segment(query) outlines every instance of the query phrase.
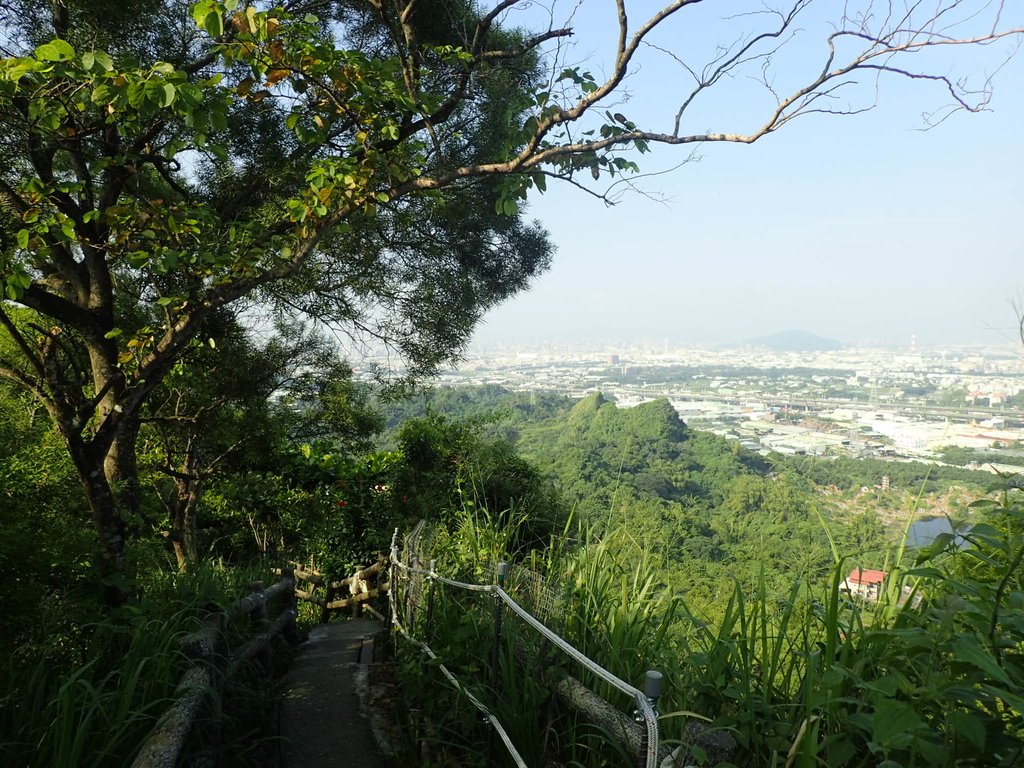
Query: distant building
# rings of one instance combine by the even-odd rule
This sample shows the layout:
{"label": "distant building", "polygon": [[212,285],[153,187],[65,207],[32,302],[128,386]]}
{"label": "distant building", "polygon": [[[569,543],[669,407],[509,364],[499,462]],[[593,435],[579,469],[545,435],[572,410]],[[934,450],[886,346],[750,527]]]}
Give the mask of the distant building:
{"label": "distant building", "polygon": [[852,571],[840,586],[840,591],[869,600],[877,601],[880,597],[887,575],[886,571],[856,568]]}

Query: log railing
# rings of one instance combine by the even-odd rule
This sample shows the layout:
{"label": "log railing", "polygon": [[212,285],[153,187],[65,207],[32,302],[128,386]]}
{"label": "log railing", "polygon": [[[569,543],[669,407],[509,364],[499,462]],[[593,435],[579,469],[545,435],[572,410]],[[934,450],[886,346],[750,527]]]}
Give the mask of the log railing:
{"label": "log railing", "polygon": [[296,584],[295,594],[297,599],[321,607],[320,622],[327,623],[330,619],[331,612],[349,609],[354,617],[359,617],[366,602],[387,593],[390,587],[388,579],[389,558],[382,554],[375,563],[356,571],[350,576],[340,580],[331,580],[311,566],[295,564],[294,573]]}
{"label": "log railing", "polygon": [[[281,570],[282,579],[267,589],[261,581],[250,584],[250,593],[224,610],[213,612],[205,619],[201,628],[183,639],[182,647],[190,662],[177,687],[174,701],[166,715],[146,741],[132,764],[132,768],[174,768],[204,706],[216,713],[220,711],[222,685],[245,663],[255,662],[269,675],[273,675],[272,648],[274,637],[282,636],[291,644],[297,644],[296,619],[296,578],[291,568]],[[228,626],[245,619],[252,622],[254,633],[242,646],[228,653],[223,652],[225,632]],[[217,717],[210,718],[206,741],[216,743]],[[268,606],[276,599],[282,606],[280,612],[271,620]],[[192,764],[213,764],[212,755],[197,755]]]}

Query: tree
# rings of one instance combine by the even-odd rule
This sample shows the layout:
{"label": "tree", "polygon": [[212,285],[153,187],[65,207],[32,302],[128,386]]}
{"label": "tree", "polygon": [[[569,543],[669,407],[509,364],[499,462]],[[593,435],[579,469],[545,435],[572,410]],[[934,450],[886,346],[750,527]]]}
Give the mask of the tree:
{"label": "tree", "polygon": [[987,83],[975,93],[950,75],[908,68],[930,51],[1021,36],[1021,29],[1001,27],[999,4],[949,0],[930,6],[845,7],[807,80],[781,95],[752,132],[684,133],[682,119],[705,92],[752,67],[771,93],[770,62],[812,4],[798,0],[781,13],[738,14],[735,42],[725,41],[702,67],[681,60],[694,83],[669,132],[647,130],[611,108],[655,33],[699,3],[674,0],[641,24],[632,24],[625,0],[616,2],[618,31],[608,76],[602,81],[566,61],[569,25],[527,34],[501,26],[526,0],[503,0],[486,13],[467,0],[435,4],[410,0],[294,0],[281,6],[239,5],[238,0],[133,0],[113,5],[103,0],[13,0],[0,6],[6,28],[20,33],[0,63],[0,281],[8,299],[37,313],[28,331],[0,307],[0,323],[18,350],[0,362],[0,373],[35,394],[62,435],[89,502],[107,575],[124,568],[125,521],[140,505],[136,445],[144,406],[214,313],[258,301],[382,340],[401,354],[413,375],[428,373],[457,353],[484,310],[520,290],[547,264],[551,249],[542,230],[519,215],[527,192],[554,177],[577,185],[637,170],[624,151],[709,142],[752,143],[806,114],[858,111],[835,101],[848,89],[885,75],[941,86],[955,108],[977,110],[987,102]]}
{"label": "tree", "polygon": [[288,461],[284,453],[297,452],[302,441],[332,439],[353,451],[368,448],[368,438],[382,427],[382,418],[370,407],[368,387],[353,381],[351,368],[331,361],[336,352],[324,337],[298,324],[279,324],[272,335],[258,343],[232,314],[223,311],[209,318],[201,333],[208,343],[192,345],[142,409],[140,459],[157,473],[153,483],[167,515],[167,534],[180,568],[186,569],[198,559],[197,515],[208,480],[225,472],[258,470],[276,472]]}

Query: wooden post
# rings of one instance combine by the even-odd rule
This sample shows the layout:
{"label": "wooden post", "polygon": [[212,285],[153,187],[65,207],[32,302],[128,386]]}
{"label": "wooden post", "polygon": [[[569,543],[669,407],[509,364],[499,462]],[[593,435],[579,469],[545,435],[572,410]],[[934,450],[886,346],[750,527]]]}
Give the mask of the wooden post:
{"label": "wooden post", "polygon": [[292,618],[283,633],[286,639],[290,645],[294,646],[298,645],[301,640],[298,633],[297,626],[298,599],[296,592],[298,584],[293,567],[287,567],[282,569],[283,578],[291,581],[291,589],[287,591],[286,596],[287,604],[285,608],[291,612]]}
{"label": "wooden post", "polygon": [[[250,615],[250,622],[254,635],[259,634],[266,625],[268,617],[268,608],[266,599],[261,599],[253,609]],[[259,653],[259,663],[265,675],[273,675],[272,651],[269,645]],[[250,591],[254,596],[265,592],[265,584],[262,580],[249,583]]]}
{"label": "wooden post", "polygon": [[[662,692],[663,674],[655,670],[649,670],[645,673],[644,694],[653,709]],[[640,747],[637,757],[637,768],[647,768],[647,755],[649,744],[647,725],[642,718],[638,718],[641,722]],[[657,710],[654,715],[657,716]]]}
{"label": "wooden post", "polygon": [[[348,581],[348,586],[351,598],[356,598],[361,591],[359,587],[360,577],[362,572],[362,568],[357,568],[355,572]],[[354,599],[351,608],[352,618],[358,618],[361,614],[361,605],[360,601]]]}
{"label": "wooden post", "polygon": [[322,609],[320,619],[320,624],[325,624],[329,622],[330,618],[330,608],[328,607],[335,597],[336,595],[336,589],[333,582],[325,582],[325,600]]}
{"label": "wooden post", "polygon": [[[220,682],[220,674],[217,670],[218,646],[222,646],[227,625],[227,614],[219,610],[210,614],[204,622],[209,631],[208,638],[186,649],[186,653],[191,656],[192,664],[198,667],[206,667],[210,685],[206,703],[209,720],[204,732],[204,749],[194,758],[201,764],[211,764],[221,745],[222,737],[223,703]],[[190,731],[195,723],[194,718],[189,727]]]}

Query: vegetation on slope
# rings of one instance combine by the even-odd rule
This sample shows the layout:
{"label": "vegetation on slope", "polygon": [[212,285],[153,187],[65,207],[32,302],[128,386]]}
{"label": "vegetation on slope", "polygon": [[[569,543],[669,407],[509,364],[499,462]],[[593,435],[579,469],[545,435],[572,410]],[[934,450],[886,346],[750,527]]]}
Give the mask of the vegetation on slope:
{"label": "vegetation on slope", "polygon": [[[898,569],[898,539],[913,504],[945,496],[911,493],[915,484],[992,478],[951,468],[765,459],[709,434],[689,429],[664,401],[624,410],[596,395],[576,403],[556,396],[527,397],[494,391],[446,393],[436,400],[469,421],[426,408],[385,439],[390,451],[339,452],[329,433],[303,448],[295,440],[305,408],[272,413],[279,440],[239,453],[207,480],[194,512],[198,551],[240,564],[257,557],[311,559],[338,575],[385,547],[394,528],[424,517],[436,523],[441,566],[467,580],[487,580],[495,559],[505,557],[539,571],[564,600],[545,617],[583,649],[630,681],[656,665],[670,681],[662,712],[695,711],[738,739],[743,760],[753,765],[821,760],[837,765],[876,765],[885,760],[937,766],[940,747],[961,764],[1000,765],[1019,734],[1019,680],[1020,512],[1014,495],[991,510],[966,509],[965,497],[982,495],[983,487],[969,484],[958,501],[964,514],[987,515],[988,523],[974,527],[972,551],[932,548],[915,572],[907,554]],[[8,479],[2,542],[19,547],[17,580],[3,582],[21,618],[4,626],[4,646],[12,659],[4,702],[6,745],[17,752],[47,740],[18,702],[51,699],[66,708],[48,714],[47,733],[88,733],[99,717],[119,723],[104,746],[84,737],[71,746],[46,746],[51,764],[73,765],[86,750],[129,756],[162,709],[180,662],[172,646],[130,652],[145,635],[169,637],[193,621],[202,599],[181,606],[181,616],[156,627],[150,602],[126,607],[138,620],[99,614],[88,543],[66,534],[76,506],[54,504],[75,495],[74,476],[29,403],[5,391],[2,469]],[[606,763],[620,748],[570,715],[558,714],[540,735],[532,717],[551,692],[529,686],[515,662],[513,631],[505,661],[505,698],[496,704],[534,750],[588,766]],[[487,667],[490,612],[464,600],[438,607],[455,633],[433,638],[468,667]],[[840,596],[837,585],[853,566],[888,567],[922,599],[864,606]],[[438,698],[431,747],[459,764],[473,764],[486,732],[463,727],[469,710]],[[151,585],[176,582],[177,562],[160,538],[149,538],[131,588],[149,598],[170,592]],[[306,402],[322,410],[371,407],[343,376]],[[126,700],[109,687],[143,675],[134,658],[165,670]],[[682,740],[687,716],[666,717],[664,734]],[[408,685],[434,686],[418,663]],[[874,486],[884,469],[891,478],[890,491]]]}

